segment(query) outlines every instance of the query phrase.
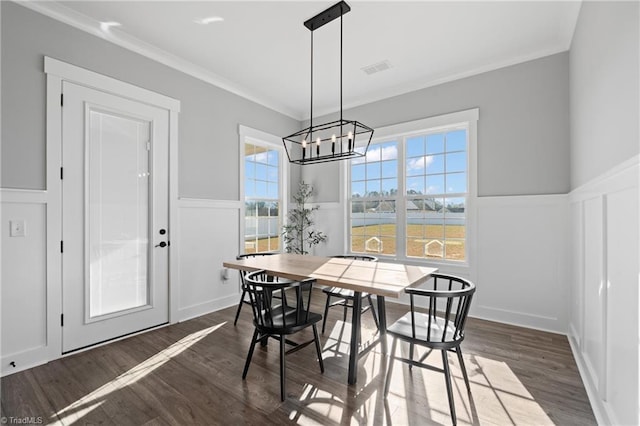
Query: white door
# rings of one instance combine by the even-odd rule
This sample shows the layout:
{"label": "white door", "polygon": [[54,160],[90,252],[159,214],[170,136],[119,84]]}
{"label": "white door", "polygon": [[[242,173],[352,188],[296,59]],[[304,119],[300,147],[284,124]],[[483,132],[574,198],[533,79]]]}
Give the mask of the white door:
{"label": "white door", "polygon": [[63,316],[62,341],[63,353],[75,350],[168,322],[168,170],[169,110],[159,108],[63,81],[62,136],[62,248]]}

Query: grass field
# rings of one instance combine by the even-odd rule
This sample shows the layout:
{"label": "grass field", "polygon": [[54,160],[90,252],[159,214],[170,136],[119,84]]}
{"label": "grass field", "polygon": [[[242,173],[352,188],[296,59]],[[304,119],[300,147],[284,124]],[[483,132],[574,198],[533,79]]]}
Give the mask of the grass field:
{"label": "grass field", "polygon": [[[465,260],[465,225],[449,225],[445,226],[435,225],[422,225],[410,224],[407,228],[407,256],[411,257],[456,260]],[[396,240],[395,236],[396,224],[384,224],[356,227],[352,227],[351,251],[358,253],[384,254],[393,255],[397,253]],[[274,237],[245,242],[245,253],[275,251],[279,249],[281,242],[281,236],[272,236]],[[376,243],[372,241],[367,251],[364,243],[372,237],[378,237],[383,247],[378,247]],[[447,239],[443,247],[440,242],[433,241],[442,241],[446,237]]]}

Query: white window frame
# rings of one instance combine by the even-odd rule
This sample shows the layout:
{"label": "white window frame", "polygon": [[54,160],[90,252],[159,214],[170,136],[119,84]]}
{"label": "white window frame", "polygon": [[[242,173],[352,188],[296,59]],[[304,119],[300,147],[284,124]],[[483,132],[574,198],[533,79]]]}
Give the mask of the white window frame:
{"label": "white window frame", "polygon": [[[241,253],[245,253],[245,220],[246,215],[245,206],[245,190],[244,186],[245,180],[245,143],[249,143],[260,146],[263,146],[277,151],[279,160],[279,215],[281,216],[280,229],[285,224],[288,207],[287,201],[289,194],[289,163],[280,137],[247,126],[239,125],[239,186],[240,216],[239,245]],[[278,252],[283,252],[283,240],[281,238]]]}
{"label": "white window frame", "polygon": [[[477,228],[476,224],[477,214],[476,210],[477,188],[477,122],[479,118],[479,108],[466,110],[383,127],[375,129],[374,135],[370,147],[378,143],[388,142],[394,140],[398,141],[398,192],[396,204],[396,255],[377,255],[381,258],[390,261],[395,260],[410,264],[429,264],[448,271],[469,271],[476,257]],[[404,139],[414,135],[450,128],[457,125],[466,125],[468,132],[467,136],[468,140],[467,152],[468,158],[468,190],[466,212],[466,255],[464,261],[425,259],[406,256],[406,165]],[[346,161],[343,168],[345,194],[344,198],[346,225],[344,242],[345,252],[351,253],[350,235],[351,199],[351,161]]]}

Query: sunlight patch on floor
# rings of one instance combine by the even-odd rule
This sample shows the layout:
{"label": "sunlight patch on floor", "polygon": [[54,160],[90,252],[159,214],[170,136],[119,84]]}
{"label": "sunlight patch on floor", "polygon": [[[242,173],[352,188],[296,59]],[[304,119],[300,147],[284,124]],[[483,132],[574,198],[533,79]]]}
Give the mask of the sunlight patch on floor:
{"label": "sunlight patch on floor", "polygon": [[124,373],[87,395],[54,414],[52,418],[59,417],[58,424],[70,424],[77,421],[88,413],[102,404],[106,396],[113,392],[135,383],[166,363],[174,357],[180,354],[227,323],[225,322],[196,332],[184,337],[167,348],[161,351]]}
{"label": "sunlight patch on floor", "polygon": [[[464,356],[471,386],[472,400],[468,396],[462,373],[456,360],[450,360],[454,398],[458,424],[476,424],[480,423],[501,424],[521,424],[530,423],[532,419],[537,419],[536,425],[553,425],[553,422],[506,363],[477,356]],[[437,422],[447,423],[451,421],[443,373],[435,372],[415,367],[409,372],[408,366],[400,362],[395,362],[388,400],[391,408],[395,408],[394,420],[401,424],[409,421],[415,412],[420,412]],[[428,362],[437,367],[441,367],[441,359],[438,353],[434,353]],[[483,417],[479,419],[476,407],[482,406]]]}

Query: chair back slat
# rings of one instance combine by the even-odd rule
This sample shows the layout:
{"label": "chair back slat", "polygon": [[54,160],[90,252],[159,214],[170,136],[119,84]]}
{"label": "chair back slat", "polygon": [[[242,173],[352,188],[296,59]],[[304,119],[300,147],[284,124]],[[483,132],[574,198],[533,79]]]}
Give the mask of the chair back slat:
{"label": "chair back slat", "polygon": [[278,277],[270,275],[264,270],[251,272],[245,276],[245,284],[247,293],[249,293],[256,327],[270,329],[283,329],[292,328],[306,324],[309,320],[309,309],[311,302],[311,294],[312,286],[315,280],[295,281],[286,280],[280,281]]}
{"label": "chair back slat", "polygon": [[[444,345],[451,344],[464,340],[464,330],[472,298],[475,291],[475,284],[465,279],[454,276],[439,274],[433,274],[432,286],[425,288],[412,288],[405,290],[410,294],[411,306],[411,316],[412,338],[424,339],[425,343],[434,342]],[[422,314],[416,312],[414,297],[423,297],[427,299],[427,312]],[[417,329],[423,329],[422,333],[418,333]]]}
{"label": "chair back slat", "polygon": [[348,259],[359,260],[377,262],[378,258],[374,256],[368,255],[358,255],[347,254],[343,255],[334,255],[330,257],[337,258]]}

